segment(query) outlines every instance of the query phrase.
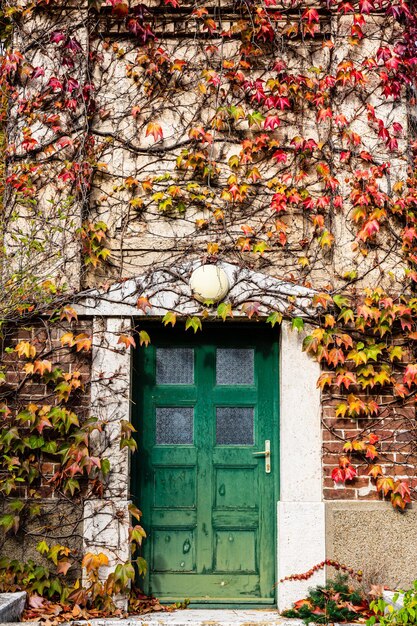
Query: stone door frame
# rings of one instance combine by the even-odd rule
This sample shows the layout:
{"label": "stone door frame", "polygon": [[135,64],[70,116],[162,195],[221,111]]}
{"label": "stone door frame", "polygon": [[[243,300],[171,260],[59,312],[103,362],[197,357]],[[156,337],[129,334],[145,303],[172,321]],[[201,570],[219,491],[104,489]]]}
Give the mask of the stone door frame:
{"label": "stone door frame", "polygon": [[[146,285],[152,287],[157,306],[150,312],[153,317],[160,317],[173,306],[172,288],[161,280],[161,274],[155,273],[156,279],[133,279],[114,286],[108,293],[90,292],[82,304],[77,307],[79,315],[93,317],[93,352],[91,402],[91,414],[106,422],[106,451],[113,469],[103,499],[85,501],[84,544],[85,551],[106,553],[111,561],[105,575],[119,563],[129,560],[129,546],[128,533],[129,524],[130,470],[128,449],[119,449],[120,420],[131,420],[131,350],[117,343],[121,333],[130,327],[132,318],[138,318],[136,302],[139,293],[146,293]],[[280,334],[280,498],[277,504],[277,579],[304,572],[325,559],[325,507],[322,494],[322,446],[320,393],[316,385],[320,372],[319,366],[302,351],[303,334],[293,330],[288,322],[283,322]],[[256,273],[244,270],[245,274],[228,264],[221,264],[231,278],[238,281],[237,288],[248,300],[253,289],[262,281],[277,291],[273,301],[290,296],[304,309],[311,293],[306,289]],[[277,607],[281,610],[290,606],[293,601],[305,596],[309,586],[324,583],[325,573],[323,569],[307,581],[285,582],[277,585]],[[186,282],[179,273],[180,283],[178,290],[188,296],[183,305],[185,315],[198,314],[198,305],[191,303]],[[178,274],[170,273],[170,280],[178,281]]]}

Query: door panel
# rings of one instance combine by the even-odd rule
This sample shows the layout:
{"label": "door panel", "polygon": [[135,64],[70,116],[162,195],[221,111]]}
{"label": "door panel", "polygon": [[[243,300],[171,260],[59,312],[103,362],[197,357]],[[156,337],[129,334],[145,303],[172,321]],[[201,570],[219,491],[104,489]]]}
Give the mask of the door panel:
{"label": "door panel", "polygon": [[[135,421],[138,432],[138,461],[132,468],[134,494],[143,513],[143,524],[149,535],[143,546],[150,571],[145,580],[145,590],[169,601],[191,598],[193,603],[236,605],[272,604],[274,600],[276,504],[278,497],[278,350],[276,332],[238,324],[214,329],[207,326],[196,337],[171,329],[150,328],[151,346],[137,350],[135,359],[134,400],[137,407]],[[253,455],[263,451],[267,439],[271,441],[271,474],[265,472],[265,457]]]}

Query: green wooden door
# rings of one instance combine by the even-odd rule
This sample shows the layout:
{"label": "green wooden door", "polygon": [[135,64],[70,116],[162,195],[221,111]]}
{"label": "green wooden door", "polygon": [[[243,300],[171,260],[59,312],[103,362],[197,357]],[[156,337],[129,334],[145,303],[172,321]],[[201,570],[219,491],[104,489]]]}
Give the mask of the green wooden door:
{"label": "green wooden door", "polygon": [[[237,325],[214,329],[207,327],[195,337],[173,329],[161,331],[150,329],[151,346],[136,350],[134,383],[139,451],[137,464],[132,468],[134,494],[143,513],[143,524],[148,534],[144,547],[144,556],[148,562],[149,571],[145,581],[145,591],[167,601],[190,598],[192,602],[218,605],[273,604],[276,555],[276,504],[278,497],[278,350],[276,333],[262,328]],[[271,454],[268,459],[260,454],[265,448],[266,442],[270,442]]]}

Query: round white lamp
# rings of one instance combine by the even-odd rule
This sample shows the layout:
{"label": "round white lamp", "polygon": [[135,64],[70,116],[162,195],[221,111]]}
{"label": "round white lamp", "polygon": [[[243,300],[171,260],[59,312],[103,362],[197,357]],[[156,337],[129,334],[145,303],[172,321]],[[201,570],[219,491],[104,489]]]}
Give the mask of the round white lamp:
{"label": "round white lamp", "polygon": [[215,265],[202,265],[192,272],[190,280],[190,287],[194,298],[200,302],[210,301],[217,302],[226,296],[230,287],[228,278],[223,269]]}

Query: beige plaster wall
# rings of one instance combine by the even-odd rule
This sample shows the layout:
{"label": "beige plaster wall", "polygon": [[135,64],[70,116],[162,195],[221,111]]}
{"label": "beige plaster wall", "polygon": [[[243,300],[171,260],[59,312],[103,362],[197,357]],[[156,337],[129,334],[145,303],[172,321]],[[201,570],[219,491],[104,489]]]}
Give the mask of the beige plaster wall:
{"label": "beige plaster wall", "polygon": [[[388,502],[362,502],[347,501],[343,502],[326,502],[326,556],[357,570],[362,570],[364,575],[364,585],[367,589],[372,584],[383,584],[391,588],[407,588],[417,577],[417,506],[412,507],[404,513],[394,510]],[[330,569],[327,576],[331,576],[335,573]]]}
{"label": "beige plaster wall", "polygon": [[[188,60],[184,75],[161,92],[156,91],[152,104],[141,88],[144,71],[130,42],[120,32],[111,45],[100,37],[94,45],[103,65],[96,67],[94,76],[100,110],[109,112],[108,118],[95,120],[92,131],[103,144],[101,159],[107,168],[97,175],[91,196],[91,219],[105,221],[109,227],[112,267],[87,276],[86,286],[94,286],[103,281],[138,276],[156,268],[169,267],[190,258],[201,259],[207,257],[207,242],[219,243],[221,260],[245,265],[274,277],[304,281],[319,289],[340,284],[345,273],[352,270],[365,277],[362,284],[395,288],[395,282],[404,277],[401,255],[391,249],[389,235],[381,233],[380,249],[360,254],[353,250],[358,228],[347,217],[352,209],[348,197],[351,190],[352,170],[335,156],[332,165],[345,199],[344,209],[332,216],[329,227],[335,236],[335,247],[322,251],[314,239],[306,249],[301,242],[312,238],[313,232],[311,221],[305,211],[293,207],[281,218],[286,225],[288,245],[284,248],[273,237],[264,256],[236,249],[236,239],[242,234],[241,226],[248,223],[261,239],[274,221],[270,206],[272,193],[261,186],[243,203],[228,207],[224,223],[213,221],[203,230],[196,226],[196,221],[210,218],[211,210],[192,202],[183,215],[163,214],[150,194],[123,187],[123,181],[130,177],[141,180],[169,173],[171,179],[154,182],[153,192],[163,192],[170,184],[177,184],[183,191],[189,178],[200,180],[202,190],[205,185],[198,177],[178,170],[176,160],[187,140],[189,128],[205,124],[210,130],[210,120],[218,105],[217,96],[209,91],[200,93],[201,68],[217,63],[205,57],[204,46],[198,39],[187,38],[177,24],[175,37],[161,29],[158,34],[161,47],[175,57]],[[347,42],[350,31],[350,18],[333,16],[329,28],[336,43],[332,54],[313,41],[303,47],[299,41],[289,42],[279,53],[290,69],[308,75],[312,66],[322,67],[330,74],[336,75],[338,64],[347,58],[359,63],[365,57],[374,55],[384,36],[376,15],[367,27],[374,34],[354,51]],[[361,104],[364,93],[347,95],[343,92],[334,97],[333,108],[353,122],[352,129],[361,136],[365,148],[380,162],[390,160],[391,175],[380,183],[386,191],[395,181],[406,177],[407,159],[406,142],[401,140],[397,155],[388,154],[367,122],[366,108]],[[317,124],[315,110],[300,105],[295,113],[281,112],[281,126],[274,132],[281,143],[286,144],[292,137],[301,136],[343,149],[330,124]],[[229,133],[218,132],[210,153],[221,166],[210,202],[212,210],[223,205],[219,200],[221,190],[227,187],[227,178],[232,172],[227,164],[230,156],[241,151],[237,136],[251,138],[253,133],[244,119],[231,124]],[[371,103],[388,125],[397,120],[407,127],[406,102],[384,104],[373,84],[366,87]],[[156,118],[164,130],[164,142],[153,145],[153,139],[144,136],[147,122]],[[269,177],[282,175],[286,166],[273,163],[272,169],[258,164],[266,181]],[[224,53],[238,57],[235,42],[227,42]],[[131,207],[130,200],[140,193],[144,204],[139,208]],[[299,258],[307,255],[312,263],[307,270],[301,270]],[[235,96],[224,93],[223,107],[235,103]],[[134,120],[129,114],[134,106],[141,110]],[[318,194],[320,185],[310,178],[306,183],[313,183]],[[253,69],[251,77],[256,78],[261,69]],[[120,59],[115,58],[114,45],[120,52]]]}

